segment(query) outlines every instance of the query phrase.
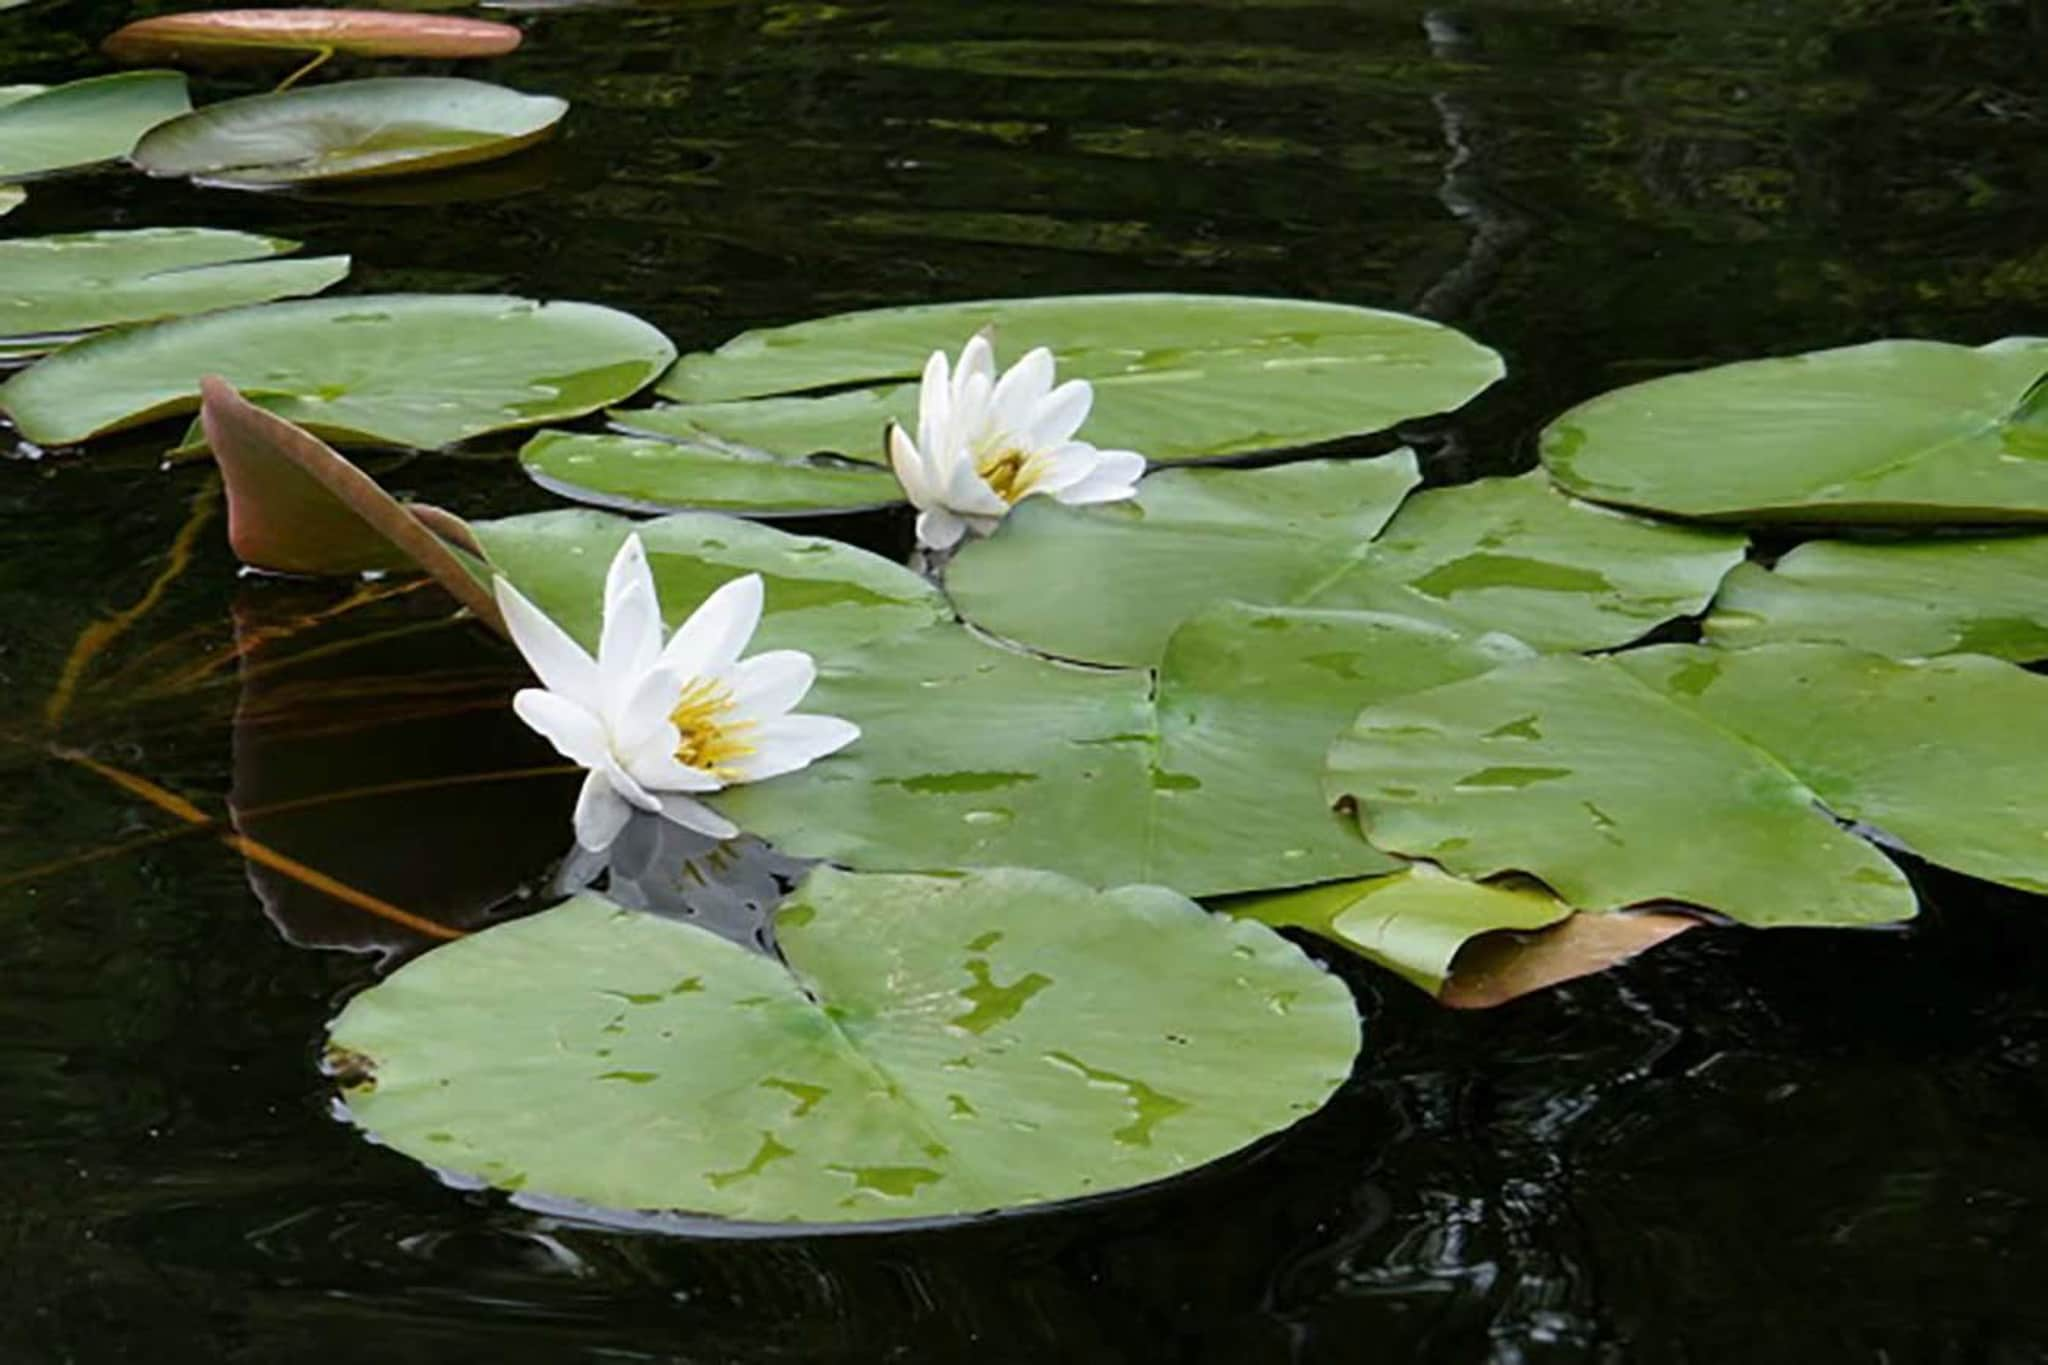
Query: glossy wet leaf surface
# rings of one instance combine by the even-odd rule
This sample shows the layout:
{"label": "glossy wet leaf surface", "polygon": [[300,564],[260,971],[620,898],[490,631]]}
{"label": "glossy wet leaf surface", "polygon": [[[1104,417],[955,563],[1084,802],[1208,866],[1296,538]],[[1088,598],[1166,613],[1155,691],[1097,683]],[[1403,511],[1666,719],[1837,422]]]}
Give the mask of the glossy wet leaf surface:
{"label": "glossy wet leaf surface", "polygon": [[189,176],[209,184],[252,188],[418,174],[508,156],[546,137],[567,111],[567,103],[553,96],[532,96],[487,83],[451,78],[395,77],[366,79],[241,98],[207,106],[152,130],[135,148],[132,159],[139,168],[155,176]]}
{"label": "glossy wet leaf surface", "polygon": [[2043,756],[2027,720],[2048,700],[2048,682],[1987,658],[1959,658],[1912,666],[1837,647],[1782,645],[1734,652],[1670,645],[1598,659],[1549,657],[1368,709],[1329,755],[1329,793],[1355,804],[1361,826],[1378,846],[1477,878],[1515,870],[1537,877],[1575,906],[1599,911],[1663,900],[1703,907],[1753,925],[1882,923],[1911,916],[1915,897],[1900,871],[1839,819],[1934,862],[2027,888],[2048,881],[2048,860],[2028,785]]}
{"label": "glossy wet leaf surface", "polygon": [[2048,537],[2022,535],[1890,542],[1811,541],[1794,548],[1769,568],[1753,563],[1740,566],[1728,576],[1703,627],[1709,643],[1733,648],[1792,641],[1837,643],[1901,658],[1972,652],[2024,663],[2048,657]]}
{"label": "glossy wet leaf surface", "polygon": [[[1522,652],[1510,641],[1471,642],[1439,626],[1378,614],[1222,606],[1187,623],[1169,645],[1160,672],[1071,667],[993,644],[951,622],[942,596],[910,572],[849,547],[711,515],[679,515],[639,525],[671,624],[727,578],[755,570],[768,580],[760,648],[799,646],[816,655],[822,673],[806,707],[853,720],[863,731],[859,743],[799,773],[727,790],[713,800],[730,818],[789,852],[876,872],[1001,865],[1046,867],[1101,886],[1150,880],[1192,895],[1252,890],[1390,870],[1396,865],[1329,810],[1316,778],[1325,748],[1363,702],[1479,673]],[[595,640],[603,571],[628,528],[621,518],[567,511],[478,524],[475,529],[496,567],[587,644]]]}
{"label": "glossy wet leaf surface", "polygon": [[[1008,364],[1038,345],[1055,350],[1062,379],[1085,378],[1095,385],[1095,408],[1081,436],[1099,447],[1136,449],[1156,461],[1180,460],[1307,444],[1385,428],[1403,420],[1455,409],[1501,376],[1500,357],[1449,327],[1401,314],[1291,299],[1166,294],[996,300],[873,310],[745,333],[713,351],[686,355],[659,388],[663,396],[698,406],[832,388],[853,390],[820,402],[775,402],[766,411],[776,454],[801,455],[821,450],[878,459],[885,421],[915,415],[914,381],[933,349],[956,354],[977,331],[991,327],[1000,363]],[[743,444],[763,433],[745,409],[696,407],[670,418]]]}
{"label": "glossy wet leaf surface", "polygon": [[2015,336],[1974,349],[1936,341],[1894,340],[1692,371],[1617,390],[1575,407],[1546,428],[1541,442],[1545,466],[1564,487],[1586,497],[1654,512],[1754,523],[2004,524],[2048,520],[2048,412],[2037,384],[2048,372],[2048,341]]}
{"label": "glossy wet leaf surface", "polygon": [[1413,459],[1404,452],[1374,461],[1307,462],[1261,470],[1176,470],[1151,475],[1133,503],[1074,509],[1040,498],[1022,502],[993,537],[964,547],[946,570],[947,589],[968,619],[993,632],[1060,656],[1105,663],[1148,664],[1179,621],[1208,602],[1231,599],[1279,605],[1390,611],[1476,634],[1501,630],[1545,650],[1592,649],[1626,644],[1662,621],[1704,608],[1724,572],[1741,559],[1742,537],[1623,516],[1561,496],[1539,475],[1487,480],[1402,497],[1415,480]]}
{"label": "glossy wet leaf surface", "polygon": [[169,62],[235,53],[301,53],[327,51],[365,56],[447,58],[501,55],[519,47],[522,31],[507,24],[445,15],[338,9],[235,9],[163,15],[131,23],[111,34],[101,46],[110,57],[126,63]]}
{"label": "glossy wet leaf surface", "polygon": [[34,346],[23,339],[44,335],[57,339],[100,328],[317,293],[346,277],[350,262],[347,255],[283,260],[301,246],[298,242],[206,228],[157,228],[0,240],[0,344],[18,354]]}
{"label": "glossy wet leaf surface", "polygon": [[628,314],[592,305],[480,295],[382,295],[279,303],[124,330],[74,345],[0,385],[0,403],[28,438],[46,445],[75,443],[112,430],[193,411],[201,375],[218,373],[261,405],[330,439],[434,448],[488,432],[541,424],[594,410],[635,391],[661,371],[674,349],[658,331]]}
{"label": "glossy wet leaf surface", "polygon": [[[776,916],[777,939],[787,967],[705,931],[588,897],[433,952],[351,1002],[333,1025],[329,1048],[352,1117],[383,1141],[429,1164],[519,1191],[626,1209],[682,1210],[752,1221],[867,1222],[1021,1207],[1146,1184],[1223,1157],[1316,1111],[1345,1079],[1360,1041],[1349,990],[1265,927],[1216,917],[1157,887],[1100,892],[1045,872],[994,871],[961,878],[865,877],[821,869]],[[1156,985],[1133,992],[1127,975],[1142,964]]]}
{"label": "glossy wet leaf surface", "polygon": [[0,181],[95,165],[125,157],[149,129],[188,112],[191,106],[184,75],[168,71],[143,71],[81,80],[0,102]]}
{"label": "glossy wet leaf surface", "polygon": [[521,450],[520,460],[528,475],[546,489],[580,501],[632,510],[702,509],[753,515],[793,515],[871,508],[899,501],[902,492],[890,471],[826,456],[786,458],[706,443],[690,444],[612,434],[550,432],[540,433]]}

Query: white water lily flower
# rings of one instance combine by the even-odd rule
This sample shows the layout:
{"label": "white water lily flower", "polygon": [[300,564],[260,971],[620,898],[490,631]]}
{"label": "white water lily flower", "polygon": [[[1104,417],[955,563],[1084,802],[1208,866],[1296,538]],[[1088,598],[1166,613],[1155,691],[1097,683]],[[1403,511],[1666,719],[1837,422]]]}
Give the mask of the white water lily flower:
{"label": "white water lily flower", "polygon": [[993,348],[984,334],[968,341],[956,367],[949,368],[945,352],[933,352],[921,377],[917,439],[895,423],[888,430],[891,465],[910,502],[920,510],[916,533],[921,544],[936,551],[952,548],[968,530],[987,535],[1015,503],[1034,494],[1075,505],[1129,499],[1146,466],[1143,456],[1126,450],[1101,450],[1075,437],[1092,408],[1092,385],[1081,379],[1054,386],[1055,362],[1049,349],[1035,348],[997,379]]}
{"label": "white water lily flower", "polygon": [[834,716],[790,714],[816,680],[813,658],[798,649],[773,651],[740,659],[760,620],[764,591],[759,575],[740,577],[713,591],[665,644],[658,597],[643,544],[634,534],[621,546],[607,573],[599,654],[593,659],[557,624],[501,577],[495,581],[496,597],[512,637],[544,687],[524,689],[513,699],[516,713],[567,758],[588,770],[573,817],[577,843],[592,852],[607,849],[638,808],[715,838],[730,838],[738,828],[691,796],[796,771],[858,739],[858,727]]}

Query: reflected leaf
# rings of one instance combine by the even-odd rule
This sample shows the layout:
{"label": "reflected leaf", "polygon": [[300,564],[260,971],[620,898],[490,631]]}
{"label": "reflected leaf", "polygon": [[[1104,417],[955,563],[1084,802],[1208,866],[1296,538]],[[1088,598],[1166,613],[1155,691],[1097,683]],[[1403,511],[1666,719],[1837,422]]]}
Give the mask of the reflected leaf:
{"label": "reflected leaf", "polygon": [[247,97],[210,105],[154,128],[135,147],[131,160],[142,170],[159,177],[182,176],[229,188],[259,188],[423,173],[507,156],[548,136],[566,112],[567,102],[553,97],[531,96],[482,82],[448,78],[401,77],[368,79]]}
{"label": "reflected leaf", "polygon": [[352,1001],[333,1024],[328,1055],[352,1117],[381,1141],[424,1162],[505,1188],[625,1210],[680,1210],[762,1222],[870,1222],[1011,1209],[1145,1185],[1221,1158],[1316,1111],[1346,1078],[1360,1041],[1357,1015],[1344,985],[1264,926],[1214,916],[1158,887],[1101,892],[1042,871],[1000,870],[935,877],[875,877],[818,869],[775,919],[784,964],[701,930],[587,897],[432,952]]}
{"label": "reflected leaf", "polygon": [[347,442],[435,448],[490,432],[538,425],[592,411],[637,390],[661,371],[675,351],[664,336],[636,317],[594,305],[483,295],[375,295],[276,303],[125,329],[73,344],[0,385],[0,402],[26,437],[42,445],[63,445],[195,410],[200,376],[215,373],[269,409],[324,437]]}
{"label": "reflected leaf", "polygon": [[2007,524],[2048,520],[2048,430],[2039,383],[2048,372],[2048,340],[2014,337],[1975,349],[1934,341],[1896,340],[1727,365],[1649,381],[1600,396],[1560,416],[1542,433],[1542,459],[1553,478],[1579,496],[1658,513],[1750,523]]}

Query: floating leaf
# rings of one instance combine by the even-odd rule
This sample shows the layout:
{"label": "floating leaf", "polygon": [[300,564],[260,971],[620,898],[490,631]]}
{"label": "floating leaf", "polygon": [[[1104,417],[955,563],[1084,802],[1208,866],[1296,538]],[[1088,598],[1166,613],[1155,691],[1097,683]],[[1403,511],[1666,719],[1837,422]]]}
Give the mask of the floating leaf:
{"label": "floating leaf", "polygon": [[1976,349],[1930,341],[1898,340],[1715,367],[1623,388],[1576,407],[1552,423],[1542,436],[1543,462],[1562,486],[1588,498],[1661,513],[1741,522],[2002,524],[2048,520],[2048,415],[2038,383],[2048,371],[2048,339],[2010,338]]}
{"label": "floating leaf", "polygon": [[0,185],[0,216],[4,216],[26,201],[27,195],[23,189],[15,185]]}
{"label": "floating leaf", "polygon": [[132,157],[137,166],[155,176],[188,176],[227,187],[264,187],[420,173],[507,156],[546,137],[567,111],[567,102],[553,97],[531,96],[486,83],[450,78],[405,77],[368,79],[247,97],[211,105],[155,128],[136,145]]}
{"label": "floating leaf", "polygon": [[0,241],[0,344],[16,355],[46,349],[89,330],[320,292],[348,275],[350,260],[345,256],[286,261],[272,259],[298,250],[299,242],[206,228],[156,228],[74,234]]}
{"label": "floating leaf", "polygon": [[0,102],[0,181],[91,165],[125,157],[149,129],[191,111],[185,76],[171,71],[141,71],[83,80]]}
{"label": "floating leaf", "polygon": [[1899,870],[1829,816],[1858,821],[1932,861],[2031,890],[2048,884],[2048,847],[2041,839],[2036,777],[2047,754],[2015,720],[2048,705],[2048,682],[2001,663],[1967,656],[1913,666],[1838,647],[1782,645],[1733,652],[1674,645],[1599,659],[1548,657],[1367,709],[1330,754],[1330,795],[1355,803],[1363,830],[1378,846],[1479,879],[1514,870],[1536,876],[1575,906],[1596,911],[1662,900],[1707,907],[1749,924],[1857,924],[1905,919],[1914,912],[1914,896]]}
{"label": "floating leaf", "polygon": [[1316,779],[1323,751],[1363,701],[1475,674],[1522,652],[1511,641],[1468,642],[1444,628],[1382,615],[1221,606],[1182,628],[1159,674],[1069,667],[991,644],[952,622],[942,597],[909,571],[852,548],[727,518],[686,514],[638,524],[590,511],[564,511],[476,525],[493,565],[587,644],[595,642],[605,565],[630,529],[639,531],[673,623],[718,585],[744,571],[764,574],[767,604],[759,647],[799,646],[817,655],[822,675],[806,706],[860,724],[861,742],[796,774],[729,790],[714,800],[731,818],[790,852],[874,871],[1005,865],[1046,867],[1101,885],[1153,880],[1192,895],[1254,890],[1388,870],[1396,865],[1329,810]]}
{"label": "floating leaf", "polygon": [[666,337],[631,315],[592,305],[477,295],[386,295],[276,303],[107,333],[67,347],[0,386],[0,401],[26,437],[45,445],[67,444],[195,409],[200,375],[216,372],[271,410],[333,440],[432,448],[483,434],[584,414],[633,392],[660,373],[674,352]]}
{"label": "floating leaf", "polygon": [[101,46],[108,56],[125,64],[225,56],[329,52],[374,57],[462,58],[500,55],[517,49],[523,36],[518,28],[503,23],[438,15],[338,9],[255,9],[209,11],[158,16],[129,24],[108,37]]}
{"label": "floating leaf", "polygon": [[1883,543],[1816,541],[1796,547],[1768,570],[1757,564],[1742,564],[1725,581],[1704,629],[1708,642],[1729,648],[1788,641],[1837,643],[1896,657],[1928,657],[1952,653],[1973,653],[2026,662],[2048,657],[2048,536],[2012,536]]}
{"label": "floating leaf", "polygon": [[788,967],[701,930],[587,897],[431,952],[352,1001],[332,1026],[329,1055],[352,1117],[381,1141],[424,1162],[513,1190],[621,1209],[683,1211],[761,1222],[858,1222],[964,1214],[1064,1200],[1147,1184],[1224,1157],[1320,1108],[1346,1077],[1359,1045],[1358,1019],[1345,987],[1264,926],[1218,918],[1157,887],[1100,892],[1043,872],[1003,871],[942,878],[864,877],[820,869],[778,915],[777,934]]}
{"label": "floating leaf", "polygon": [[706,444],[683,444],[606,434],[592,435],[550,431],[535,436],[519,454],[526,473],[547,490],[578,500],[627,510],[654,511],[687,508],[772,516],[866,509],[900,501],[901,491],[890,472],[825,456],[785,458]]}
{"label": "floating leaf", "polygon": [[1415,479],[1412,455],[1401,452],[1378,460],[1303,462],[1260,470],[1173,470],[1148,476],[1133,503],[1075,508],[1036,498],[1020,504],[993,538],[965,546],[946,571],[947,589],[968,619],[999,635],[1060,656],[1112,664],[1150,663],[1177,622],[1214,599],[1391,611],[1473,632],[1504,631],[1545,650],[1594,649],[1627,643],[1663,620],[1703,609],[1723,574],[1742,557],[1741,536],[1656,523],[1574,501],[1555,492],[1540,474],[1429,491],[1399,502]]}
{"label": "floating leaf", "polygon": [[[914,380],[935,348],[955,353],[980,329],[993,327],[1001,356],[1011,361],[1038,345],[1054,349],[1062,377],[1093,380],[1097,403],[1083,435],[1099,446],[1133,448],[1160,462],[1301,445],[1386,428],[1404,420],[1456,408],[1502,376],[1497,354],[1438,323],[1388,312],[1300,300],[1201,295],[1135,294],[997,300],[864,311],[743,334],[713,352],[686,355],[658,391],[691,406],[660,415],[619,414],[628,426],[707,437],[792,457],[826,450],[858,458],[879,458],[883,424],[915,416]],[[861,387],[822,399],[791,397],[814,389]]]}
{"label": "floating leaf", "polygon": [[1443,989],[1460,949],[1477,935],[1504,929],[1530,930],[1550,925],[1573,915],[1572,907],[1539,890],[1475,882],[1447,874],[1422,862],[1397,872],[1360,881],[1339,882],[1257,898],[1231,907],[1231,913],[1276,927],[1299,927],[1338,942],[1437,996]]}

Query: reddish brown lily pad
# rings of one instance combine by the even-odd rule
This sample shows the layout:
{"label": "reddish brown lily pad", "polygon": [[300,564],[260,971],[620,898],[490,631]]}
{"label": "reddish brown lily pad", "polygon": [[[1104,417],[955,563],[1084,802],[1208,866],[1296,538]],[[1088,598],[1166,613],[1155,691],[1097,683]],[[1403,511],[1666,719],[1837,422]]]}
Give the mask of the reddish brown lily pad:
{"label": "reddish brown lily pad", "polygon": [[517,48],[524,37],[520,29],[504,23],[439,15],[339,9],[250,9],[209,11],[162,16],[131,23],[105,39],[102,50],[119,62],[138,64],[183,60],[216,61],[323,52],[378,57],[458,58],[502,55]]}
{"label": "reddish brown lily pad", "polygon": [[1561,983],[1605,971],[1705,922],[1692,915],[1662,911],[1641,910],[1593,914],[1581,913],[1534,932],[1506,930],[1480,935],[1465,944],[1437,997],[1446,1006],[1464,1009],[1491,1008]]}

